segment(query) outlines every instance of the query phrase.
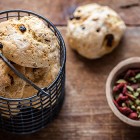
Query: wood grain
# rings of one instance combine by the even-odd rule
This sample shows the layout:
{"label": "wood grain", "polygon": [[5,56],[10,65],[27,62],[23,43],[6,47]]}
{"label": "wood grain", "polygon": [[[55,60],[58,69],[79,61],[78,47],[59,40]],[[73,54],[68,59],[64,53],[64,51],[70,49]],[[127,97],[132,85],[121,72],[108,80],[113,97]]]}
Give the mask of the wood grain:
{"label": "wood grain", "polygon": [[44,129],[37,133],[29,135],[23,136],[12,135],[6,133],[0,132],[0,140],[38,140],[139,140],[140,135],[139,133],[140,129],[138,128],[131,127],[123,123],[117,118],[114,115],[111,111],[107,103],[105,95],[105,85],[107,77],[112,68],[120,61],[133,56],[140,56],[140,45],[139,41],[140,35],[140,27],[136,27],[140,24],[140,6],[132,6],[139,1],[137,0],[72,0],[39,0],[0,0],[0,10],[13,9],[26,9],[34,11],[43,15],[49,18],[53,23],[58,24],[65,25],[68,17],[78,5],[93,2],[97,2],[104,5],[109,5],[118,12],[129,26],[120,44],[116,50],[112,53],[103,57],[103,58],[96,60],[87,60],[80,56],[69,48],[66,38],[66,27],[59,27],[59,31],[60,30],[65,40],[67,48],[67,64],[66,71],[67,75],[66,84],[66,98],[62,109],[58,117],[50,124]]}
{"label": "wood grain", "polygon": [[[139,129],[128,126],[120,121],[118,118],[116,118],[109,108],[109,107],[106,101],[105,92],[105,83],[108,75],[112,68],[120,61],[133,56],[140,56],[140,51],[138,51],[140,47],[139,41],[140,31],[140,27],[129,27],[126,32],[124,37],[119,47],[111,54],[107,55],[101,59],[89,61],[81,57],[67,46],[67,66],[66,70],[67,74],[66,87],[66,98],[62,109],[58,117],[54,121],[53,123],[49,124],[46,128],[35,134],[24,136],[17,136],[4,133],[0,133],[0,140],[4,139],[9,140],[19,140],[17,139],[24,140],[22,139],[31,140],[80,140],[125,140],[135,140],[139,139]],[[60,30],[66,42],[67,42],[65,37],[66,33],[66,27],[62,27],[58,29]]]}
{"label": "wood grain", "polygon": [[[44,16],[48,18],[55,24],[60,24],[65,25],[67,22],[68,17],[69,17],[78,5],[81,5],[96,2],[103,5],[107,5],[116,10],[125,21],[126,24],[130,26],[137,25],[135,26],[139,26],[140,24],[140,4],[139,0],[56,0],[52,2],[52,0],[10,0],[0,0],[0,10],[15,9],[24,9],[33,11],[43,15]],[[125,8],[122,8],[123,7]]]}

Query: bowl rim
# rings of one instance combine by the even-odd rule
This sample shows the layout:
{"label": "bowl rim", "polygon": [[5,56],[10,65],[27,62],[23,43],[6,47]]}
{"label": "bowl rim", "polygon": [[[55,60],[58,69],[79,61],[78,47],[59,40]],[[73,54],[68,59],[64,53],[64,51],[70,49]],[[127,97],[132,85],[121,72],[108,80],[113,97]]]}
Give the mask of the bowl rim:
{"label": "bowl rim", "polygon": [[109,75],[106,82],[106,96],[108,104],[112,111],[120,120],[129,125],[133,126],[140,127],[140,121],[138,120],[133,120],[124,115],[118,110],[113,101],[112,90],[112,85],[116,77],[120,74],[125,70],[129,68],[135,68],[133,67],[137,68],[137,66],[133,66],[139,64],[139,68],[140,66],[140,57],[132,57],[127,59],[126,59],[118,63],[112,70],[109,74]]}

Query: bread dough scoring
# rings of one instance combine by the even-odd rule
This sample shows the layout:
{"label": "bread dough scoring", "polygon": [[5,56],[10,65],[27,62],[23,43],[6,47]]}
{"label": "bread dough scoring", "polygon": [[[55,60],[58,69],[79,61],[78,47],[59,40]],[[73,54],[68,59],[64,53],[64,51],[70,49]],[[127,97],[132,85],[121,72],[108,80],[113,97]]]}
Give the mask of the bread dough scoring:
{"label": "bread dough scoring", "polygon": [[87,5],[78,7],[70,18],[68,22],[67,32],[67,36],[68,42],[70,47],[77,51],[78,53],[87,58],[92,59],[99,58],[108,53],[112,52],[113,49],[117,47],[124,32],[126,27],[123,21],[117,13],[108,7],[106,6],[101,6],[97,4],[89,4]]}
{"label": "bread dough scoring", "polygon": [[59,61],[60,57],[60,49],[57,38],[50,28],[40,19],[36,17],[30,16],[25,16],[20,19],[21,20],[14,19],[10,19],[6,21],[0,23],[0,43],[4,46],[1,50],[5,57],[9,59],[11,61],[21,66],[27,67],[38,68],[48,67],[53,64]]}

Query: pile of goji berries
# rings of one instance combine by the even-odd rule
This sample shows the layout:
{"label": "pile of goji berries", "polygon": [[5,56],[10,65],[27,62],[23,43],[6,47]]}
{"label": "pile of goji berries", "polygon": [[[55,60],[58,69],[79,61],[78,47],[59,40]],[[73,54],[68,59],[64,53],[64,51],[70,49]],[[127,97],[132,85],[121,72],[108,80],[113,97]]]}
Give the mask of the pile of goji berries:
{"label": "pile of goji berries", "polygon": [[117,81],[116,80],[115,84],[113,88],[113,91],[114,103],[120,112],[129,118],[135,120],[140,120],[140,69],[130,69],[121,74]]}

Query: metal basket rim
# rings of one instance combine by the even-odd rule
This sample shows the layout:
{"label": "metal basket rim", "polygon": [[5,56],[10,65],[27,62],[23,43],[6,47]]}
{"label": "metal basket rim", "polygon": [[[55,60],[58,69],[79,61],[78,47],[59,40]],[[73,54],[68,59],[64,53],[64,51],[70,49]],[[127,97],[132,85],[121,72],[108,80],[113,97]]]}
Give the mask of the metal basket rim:
{"label": "metal basket rim", "polygon": [[[44,87],[44,89],[48,89],[51,88],[58,79],[60,76],[62,72],[65,67],[66,59],[66,49],[64,40],[60,32],[56,27],[50,20],[39,14],[37,14],[29,10],[16,9],[14,10],[8,10],[0,11],[0,15],[2,14],[15,12],[19,12],[31,14],[36,16],[42,19],[46,22],[50,24],[57,33],[59,37],[59,39],[61,42],[62,48],[64,53],[63,56],[62,61],[62,65],[60,69],[58,74],[57,75],[57,76],[53,82],[47,87]],[[17,101],[19,101],[30,100],[36,97],[38,97],[37,94],[30,97],[26,98],[20,98],[22,99],[18,98],[13,98],[9,99],[11,98],[7,98],[0,96],[1,101],[2,100],[9,101],[14,101],[12,102]]]}

